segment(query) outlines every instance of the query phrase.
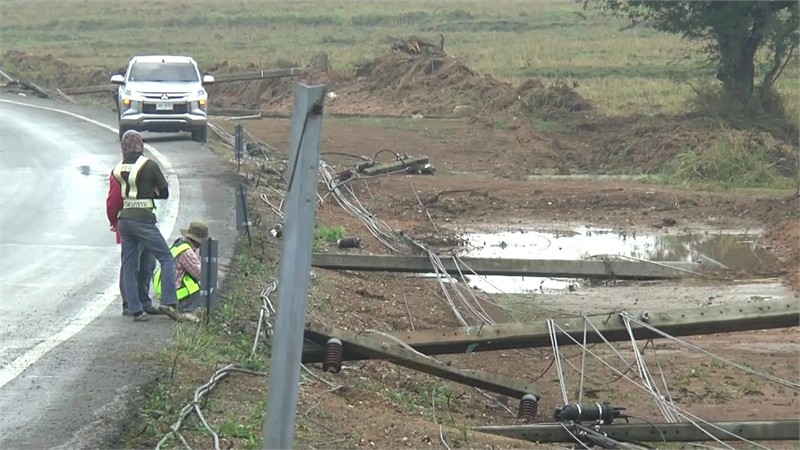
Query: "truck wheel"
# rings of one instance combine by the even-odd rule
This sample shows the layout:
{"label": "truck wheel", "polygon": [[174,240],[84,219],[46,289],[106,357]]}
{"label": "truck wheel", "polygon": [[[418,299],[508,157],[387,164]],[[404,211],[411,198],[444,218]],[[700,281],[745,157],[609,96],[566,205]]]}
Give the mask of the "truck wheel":
{"label": "truck wheel", "polygon": [[208,131],[207,126],[202,127],[202,128],[195,130],[191,132],[191,139],[198,142],[203,143],[207,142]]}

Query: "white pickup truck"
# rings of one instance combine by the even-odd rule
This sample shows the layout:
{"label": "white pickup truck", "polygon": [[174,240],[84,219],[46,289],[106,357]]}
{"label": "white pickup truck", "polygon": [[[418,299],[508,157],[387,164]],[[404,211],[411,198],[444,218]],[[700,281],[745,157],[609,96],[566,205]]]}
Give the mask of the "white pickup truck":
{"label": "white pickup truck", "polygon": [[210,75],[201,76],[197,63],[193,58],[186,56],[152,55],[154,56],[137,56],[131,59],[124,75],[118,74],[111,77],[111,83],[119,85],[116,97],[120,140],[125,131],[129,130],[159,132],[172,132],[189,131],[193,140],[204,143],[207,138],[207,119],[208,96],[205,86],[214,83],[214,78]]}

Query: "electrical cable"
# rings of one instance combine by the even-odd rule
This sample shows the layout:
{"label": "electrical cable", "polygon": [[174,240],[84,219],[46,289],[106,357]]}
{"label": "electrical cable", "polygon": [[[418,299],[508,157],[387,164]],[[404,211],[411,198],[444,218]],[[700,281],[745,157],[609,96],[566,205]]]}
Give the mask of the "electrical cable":
{"label": "electrical cable", "polygon": [[[718,439],[704,428],[699,426],[696,422],[700,422],[708,426],[751,445],[767,450],[767,448],[756,443],[746,439],[739,435],[724,429],[697,416],[676,405],[672,405],[678,413],[678,414],[696,427],[713,440],[723,445],[728,448],[732,448],[724,442]],[[629,377],[623,377],[634,385],[647,392],[658,402],[664,402],[664,399],[654,396],[652,392],[645,386],[639,383],[635,380]],[[621,372],[589,349],[586,349],[588,353],[613,371],[621,375]],[[573,341],[576,345],[580,346],[582,344],[565,331],[555,324],[555,327],[563,333],[568,338]],[[603,334],[598,331],[599,334]]]}
{"label": "electrical cable", "polygon": [[620,316],[637,324],[643,327],[694,351],[699,352],[751,374],[768,380],[793,390],[800,391],[800,384],[789,381],[745,366],[717,355],[679,338],[668,334],[653,326],[634,317],[626,312],[621,312]]}

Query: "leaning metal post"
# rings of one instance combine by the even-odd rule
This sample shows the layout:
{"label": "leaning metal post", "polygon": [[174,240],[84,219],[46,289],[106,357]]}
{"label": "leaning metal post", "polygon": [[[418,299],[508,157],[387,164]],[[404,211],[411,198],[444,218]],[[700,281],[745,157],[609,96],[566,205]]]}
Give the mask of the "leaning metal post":
{"label": "leaning metal post", "polygon": [[326,92],[325,85],[311,86],[297,84],[294,96],[293,119],[290,154],[290,176],[286,195],[283,248],[281,257],[277,307],[274,334],[272,338],[272,355],[268,390],[267,411],[263,433],[263,449],[293,449],[296,410],[299,393],[300,370],[306,308],[310,275],[319,166],[322,119],[322,108]]}
{"label": "leaning metal post", "polygon": [[248,213],[248,208],[247,193],[248,189],[246,184],[240,182],[236,190],[235,197],[235,208],[237,227],[237,231],[244,232],[248,239],[248,243],[252,245],[250,230],[250,225],[251,225]]}
{"label": "leaning metal post", "polygon": [[243,157],[245,144],[244,139],[244,126],[241,124],[237,124],[235,127],[235,131],[234,135],[235,139],[234,146],[236,162],[237,162],[237,173],[241,173],[241,161]]}
{"label": "leaning metal post", "polygon": [[200,250],[201,262],[201,277],[200,281],[201,285],[200,296],[206,308],[205,320],[207,325],[210,318],[211,309],[218,303],[218,298],[219,294],[218,289],[218,241],[209,237],[201,246]]}

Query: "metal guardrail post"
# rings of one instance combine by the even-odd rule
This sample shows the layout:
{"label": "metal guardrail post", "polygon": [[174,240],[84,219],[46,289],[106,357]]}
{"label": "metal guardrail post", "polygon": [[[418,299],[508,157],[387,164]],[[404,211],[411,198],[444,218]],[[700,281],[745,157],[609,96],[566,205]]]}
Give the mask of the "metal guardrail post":
{"label": "metal guardrail post", "polygon": [[235,207],[237,231],[246,233],[248,239],[248,243],[252,245],[250,230],[251,223],[249,216],[248,197],[247,195],[248,189],[247,185],[243,183],[239,183],[235,193]]}
{"label": "metal guardrail post", "polygon": [[298,84],[294,92],[293,123],[291,141],[290,177],[286,194],[283,249],[281,257],[277,307],[274,334],[272,340],[272,353],[263,444],[264,449],[291,449],[293,446],[302,354],[305,317],[310,276],[319,168],[322,115],[322,109],[326,92],[326,85],[310,86]]}
{"label": "metal guardrail post", "polygon": [[235,127],[235,131],[234,135],[235,139],[235,143],[234,148],[235,152],[235,156],[237,164],[237,173],[240,173],[241,169],[241,161],[243,157],[244,153],[245,144],[244,139],[244,126],[241,124],[237,124]]}
{"label": "metal guardrail post", "polygon": [[201,258],[201,278],[200,283],[201,285],[200,296],[206,308],[205,320],[207,325],[210,319],[211,309],[217,306],[219,297],[218,282],[218,262],[219,256],[218,241],[209,237],[201,246],[200,250]]}

